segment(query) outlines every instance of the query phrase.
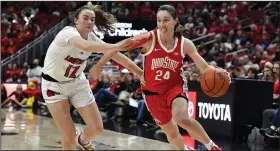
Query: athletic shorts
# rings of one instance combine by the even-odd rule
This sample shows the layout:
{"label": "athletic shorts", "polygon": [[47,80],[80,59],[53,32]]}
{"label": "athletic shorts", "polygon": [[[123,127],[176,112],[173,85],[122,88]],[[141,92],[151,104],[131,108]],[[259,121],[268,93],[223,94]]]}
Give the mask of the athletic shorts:
{"label": "athletic shorts", "polygon": [[68,99],[71,104],[76,108],[83,107],[88,105],[95,101],[95,99],[92,93],[92,91],[90,87],[89,82],[87,79],[78,79],[78,78],[68,82],[56,82],[48,81],[42,78],[41,87],[42,94],[44,99],[46,103],[53,103],[64,100]]}
{"label": "athletic shorts", "polygon": [[179,85],[172,88],[165,93],[163,94],[148,94],[147,92],[145,95],[143,91],[143,97],[145,100],[147,108],[152,116],[157,125],[164,125],[168,123],[172,118],[172,113],[171,106],[174,99],[178,97],[183,97],[187,99],[188,101],[188,96],[186,92],[184,92],[182,87],[183,86]]}

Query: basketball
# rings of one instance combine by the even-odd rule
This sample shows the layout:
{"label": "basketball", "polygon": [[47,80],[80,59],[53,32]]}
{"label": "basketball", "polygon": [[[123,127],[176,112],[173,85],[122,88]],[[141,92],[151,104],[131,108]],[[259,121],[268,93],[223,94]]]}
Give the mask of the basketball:
{"label": "basketball", "polygon": [[225,94],[227,91],[229,87],[230,83],[230,78],[228,74],[222,69],[213,67],[206,70],[204,74],[202,74],[200,78],[200,82],[201,88],[205,94],[211,97],[219,97]]}

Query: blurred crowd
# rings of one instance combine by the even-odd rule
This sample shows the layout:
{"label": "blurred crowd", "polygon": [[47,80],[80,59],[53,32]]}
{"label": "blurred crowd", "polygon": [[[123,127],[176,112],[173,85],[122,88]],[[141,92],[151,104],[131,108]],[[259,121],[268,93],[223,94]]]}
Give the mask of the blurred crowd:
{"label": "blurred crowd", "polygon": [[15,3],[13,2],[6,1],[1,3],[1,60],[2,60],[14,54],[21,48],[25,46],[33,40],[35,39],[43,33],[48,30],[55,25],[61,20],[67,16],[69,11],[75,10],[81,2],[57,2],[45,1],[47,2],[41,1],[20,1]]}

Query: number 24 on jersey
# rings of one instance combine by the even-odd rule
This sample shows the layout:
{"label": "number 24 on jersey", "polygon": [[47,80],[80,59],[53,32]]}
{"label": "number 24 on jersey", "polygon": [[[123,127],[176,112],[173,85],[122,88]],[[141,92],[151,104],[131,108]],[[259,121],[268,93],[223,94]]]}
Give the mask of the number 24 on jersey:
{"label": "number 24 on jersey", "polygon": [[166,80],[170,79],[170,71],[163,72],[162,70],[157,70],[156,73],[155,80],[162,80],[162,79]]}

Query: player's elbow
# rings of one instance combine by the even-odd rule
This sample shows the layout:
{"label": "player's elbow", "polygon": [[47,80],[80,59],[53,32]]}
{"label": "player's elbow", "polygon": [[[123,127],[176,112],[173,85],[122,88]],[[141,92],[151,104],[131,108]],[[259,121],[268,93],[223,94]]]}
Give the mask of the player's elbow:
{"label": "player's elbow", "polygon": [[87,51],[88,52],[92,52],[92,47],[93,47],[91,43],[87,42],[85,43],[81,46],[81,49]]}

